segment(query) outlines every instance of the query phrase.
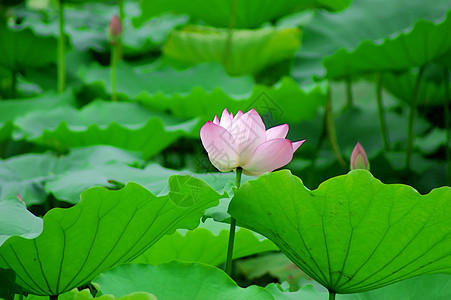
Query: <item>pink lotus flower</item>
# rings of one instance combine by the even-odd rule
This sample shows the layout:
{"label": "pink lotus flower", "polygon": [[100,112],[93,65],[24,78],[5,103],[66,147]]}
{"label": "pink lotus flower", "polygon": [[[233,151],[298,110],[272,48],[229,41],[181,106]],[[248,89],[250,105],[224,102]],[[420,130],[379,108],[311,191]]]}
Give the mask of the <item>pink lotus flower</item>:
{"label": "pink lotus flower", "polygon": [[200,134],[202,143],[208,154],[210,161],[219,171],[224,172],[234,170],[238,167],[242,168],[244,174],[257,176],[266,172],[270,172],[287,164],[292,160],[293,154],[305,140],[292,143],[291,141],[285,138],[288,132],[289,128],[288,124],[280,125],[266,130],[264,123],[258,113],[253,109],[244,114],[241,110],[234,117],[232,113],[228,113],[227,109],[224,109],[220,121],[216,115],[213,122],[209,121],[201,127]]}

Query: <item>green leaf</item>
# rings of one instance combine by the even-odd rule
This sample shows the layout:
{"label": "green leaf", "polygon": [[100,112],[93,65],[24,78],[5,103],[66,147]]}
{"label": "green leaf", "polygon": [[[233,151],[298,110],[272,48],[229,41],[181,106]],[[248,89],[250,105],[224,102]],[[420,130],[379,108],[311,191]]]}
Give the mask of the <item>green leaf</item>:
{"label": "green leaf", "polygon": [[[172,234],[165,236],[143,254],[133,261],[135,263],[145,263],[154,265],[168,262],[176,259],[188,262],[198,262],[207,264],[217,266],[225,262],[227,250],[229,231],[228,229],[230,225],[208,219],[197,228],[191,231],[179,230]],[[234,259],[266,251],[274,251],[278,249],[271,241],[245,228],[237,228],[233,254]]]}
{"label": "green leaf", "polygon": [[17,274],[17,281],[26,291],[39,295],[57,295],[87,283],[104,271],[118,264],[131,261],[141,254],[164,235],[172,233],[178,228],[196,228],[205,209],[217,204],[220,196],[203,181],[187,176],[174,176],[169,179],[171,189],[168,195],[157,197],[138,184],[128,183],[123,190],[113,191],[98,187],[92,188],[82,193],[80,203],[68,209],[53,209],[44,216],[44,229],[41,235],[31,240],[15,236],[6,240],[0,248],[0,267],[12,268]]}
{"label": "green leaf", "polygon": [[62,295],[60,295],[58,299],[63,298],[60,300],[92,300],[90,299],[108,300],[158,300],[155,296],[149,293],[145,292],[133,292],[129,294],[122,297],[117,298],[111,295],[103,295],[95,298],[91,295],[89,290],[86,289],[79,291],[75,289]]}
{"label": "green leaf", "polygon": [[29,239],[35,238],[42,232],[43,224],[42,219],[35,216],[27,210],[25,203],[21,202],[18,197],[8,197],[0,200],[0,247],[6,239],[12,236],[20,236]]}
{"label": "green leaf", "polygon": [[[243,274],[247,280],[251,281],[262,277],[269,274],[272,278],[277,278],[278,282],[288,282],[292,290],[297,290],[301,287],[298,283],[302,277],[306,279],[307,276],[282,253],[280,252],[272,252],[257,256],[243,259],[236,262],[236,265],[241,274]],[[309,280],[313,282],[315,281]]]}
{"label": "green leaf", "polygon": [[99,285],[101,294],[112,294],[117,297],[122,296],[134,291],[144,291],[154,294],[159,300],[188,299],[197,300],[206,299],[235,299],[256,300],[273,299],[270,293],[262,288],[257,286],[252,286],[245,288],[239,287],[226,273],[221,270],[211,266],[200,264],[175,261],[168,263],[156,266],[140,264],[134,264],[122,265],[104,273],[94,280],[94,284]]}
{"label": "green leaf", "polygon": [[300,44],[300,31],[296,28],[265,28],[254,30],[241,29],[233,31],[231,42],[231,46],[227,63],[224,64],[226,53],[228,34],[228,30],[196,26],[189,26],[181,30],[172,31],[163,48],[164,55],[181,62],[189,64],[193,64],[213,61],[223,63],[227,72],[232,75],[256,74],[269,66],[293,57]]}
{"label": "green leaf", "polygon": [[[78,203],[80,193],[87,188],[97,185],[106,186],[108,179],[115,179],[115,174],[125,173],[124,176],[129,176],[125,170],[131,170],[137,173],[144,173],[142,170],[130,167],[125,164],[139,162],[139,153],[133,153],[107,146],[92,146],[84,148],[73,149],[69,155],[58,158],[49,153],[39,154],[27,154],[13,157],[0,161],[0,198],[14,196],[19,193],[27,205],[41,204],[47,199],[47,192],[52,192],[57,199],[74,203]],[[167,180],[171,174],[167,171],[168,175],[162,178],[167,185]],[[135,177],[127,177],[125,181],[135,180]],[[112,173],[101,173],[105,169]],[[147,175],[148,179],[149,174],[142,174],[142,178]],[[103,174],[97,177],[92,174]]]}
{"label": "green leaf", "polygon": [[[282,291],[281,287],[273,283],[264,288],[269,291],[273,295],[275,300],[295,300],[299,299],[304,300],[302,299],[309,300],[328,300],[328,293],[321,293],[315,290],[312,285],[305,285],[299,290],[295,292]],[[336,298],[345,300],[339,296],[343,295],[340,295]],[[349,295],[345,295],[345,297],[347,296]]]}
{"label": "green leaf", "polygon": [[[47,199],[47,193],[51,193],[59,200],[75,204],[79,202],[79,196],[82,191],[93,186],[104,186],[111,187],[110,180],[124,184],[131,181],[139,183],[155,194],[169,192],[168,178],[173,175],[190,175],[203,180],[222,195],[225,191],[231,195],[231,189],[234,184],[235,177],[233,173],[221,173],[217,172],[201,174],[193,173],[189,171],[179,171],[161,167],[158,163],[152,163],[142,168],[143,163],[140,158],[140,153],[126,151],[111,146],[99,145],[72,149],[68,155],[56,157],[49,153],[39,154],[26,154],[13,157],[0,161],[0,197],[15,196],[18,192],[28,205],[41,204]],[[252,177],[243,176],[243,182]],[[222,210],[226,211],[227,206]]]}
{"label": "green leaf", "polygon": [[356,74],[361,74],[371,72],[380,72],[386,70],[402,70],[424,65],[432,62],[446,53],[451,50],[451,39],[447,38],[451,29],[451,10],[444,19],[440,18],[431,22],[420,20],[416,22],[409,32],[400,34],[395,37],[391,36],[382,43],[371,41],[364,41],[356,48],[349,51],[341,48],[330,57],[324,58],[324,65],[327,70],[327,78],[342,78]]}
{"label": "green leaf", "polygon": [[451,276],[444,274],[433,274],[431,275],[418,276],[395,283],[391,285],[368,292],[348,295],[343,295],[337,296],[337,300],[371,300],[375,299],[382,300],[400,300],[423,299],[434,299],[438,300],[443,299],[449,299],[451,296]]}
{"label": "green leaf", "polygon": [[[236,19],[234,24],[236,28],[256,28],[269,21],[275,20],[287,14],[303,9],[311,7],[323,7],[330,10],[341,10],[347,7],[353,0],[301,0],[285,0],[276,2],[269,0],[249,0],[245,1],[236,1]],[[134,20],[136,23],[140,23],[154,16],[166,11],[175,11],[186,14],[203,21],[211,25],[219,27],[229,27],[233,0],[217,0],[209,1],[208,6],[202,0],[186,1],[181,0],[171,1],[157,0],[152,2],[146,1],[141,1],[142,15]]]}
{"label": "green leaf", "polygon": [[[299,82],[311,81],[312,76],[325,76],[324,63],[327,68],[328,76],[334,78],[363,71],[373,71],[387,69],[396,69],[415,66],[427,59],[433,59],[441,51],[440,47],[449,48],[449,41],[443,31],[449,22],[449,17],[446,22],[439,26],[432,24],[442,21],[449,8],[449,2],[445,0],[436,1],[433,5],[427,5],[423,0],[401,0],[397,1],[383,0],[369,0],[365,1],[354,1],[348,9],[342,12],[334,14],[325,12],[318,12],[311,22],[303,28],[303,39],[301,48],[297,52],[292,74]],[[420,44],[416,46],[416,38]],[[432,35],[428,39],[428,34]],[[343,63],[339,59],[344,59]],[[343,66],[347,67],[340,70]],[[410,58],[414,59],[413,63]]]}
{"label": "green leaf", "polygon": [[0,299],[10,300],[14,300],[14,296],[16,293],[20,293],[20,289],[15,283],[15,276],[16,278],[14,271],[7,269],[0,268]]}
{"label": "green leaf", "polygon": [[10,158],[5,160],[0,160],[0,199],[7,197],[14,197],[19,193],[27,205],[39,204],[44,202],[47,196],[43,185],[45,181],[51,179],[53,176],[52,172],[56,163],[56,158],[50,154],[27,154]]}
{"label": "green leaf", "polygon": [[238,223],[266,236],[270,239],[298,266],[307,274],[330,290],[339,293],[352,293],[372,290],[416,275],[451,272],[451,226],[449,222],[451,211],[448,201],[451,196],[451,188],[447,187],[436,189],[423,196],[408,186],[399,184],[385,185],[364,170],[353,170],[346,175],[335,177],[322,183],[315,191],[309,191],[300,180],[288,171],[283,171],[267,174],[254,181],[250,181],[241,186],[230,203],[229,213],[237,219]]}
{"label": "green leaf", "polygon": [[110,145],[132,151],[140,151],[146,159],[158,153],[178,138],[191,132],[197,123],[197,119],[181,122],[166,115],[153,113],[145,109],[137,103],[114,103],[97,100],[84,107],[79,111],[69,106],[57,108],[49,111],[45,114],[38,112],[31,113],[17,119],[16,124],[21,130],[15,133],[15,138],[23,138],[33,142],[51,147],[60,151],[73,147],[77,147],[103,144]]}
{"label": "green leaf", "polygon": [[32,98],[9,100],[2,100],[0,103],[0,141],[9,138],[14,127],[14,121],[17,117],[22,116],[30,112],[41,111],[46,111],[53,108],[63,106],[68,104],[71,105],[75,104],[75,99],[71,91],[68,91],[63,94],[57,94],[52,92],[43,94],[39,96]]}
{"label": "green leaf", "polygon": [[[271,87],[256,85],[250,76],[232,77],[228,76],[220,65],[214,63],[200,64],[183,71],[177,71],[171,68],[154,66],[132,67],[124,63],[119,63],[118,68],[117,93],[136,99],[152,111],[169,112],[177,117],[186,118],[200,117],[202,121],[210,120],[216,115],[220,115],[225,107],[235,112],[240,109],[246,111],[255,108],[261,115],[268,114],[273,119],[288,122],[298,122],[302,120],[314,118],[318,110],[326,101],[325,86],[316,84],[300,87],[293,79],[286,77],[279,83]],[[111,94],[109,68],[92,65],[80,72],[80,76],[86,84],[96,84]]]}
{"label": "green leaf", "polygon": [[[434,299],[436,300],[447,299],[451,297],[451,276],[444,274],[433,274],[429,275],[418,276],[395,283],[375,290],[362,293],[348,294],[342,294],[336,295],[336,300],[401,300],[424,299]],[[265,289],[271,292],[276,300],[302,299],[315,300],[328,300],[328,292],[321,292],[317,291],[310,285],[303,286],[299,291],[294,292],[290,292],[274,284],[270,284]]]}
{"label": "green leaf", "polygon": [[38,36],[30,29],[25,28],[21,29],[16,29],[8,28],[3,25],[0,25],[0,53],[3,53],[0,57],[0,68],[5,68],[11,71],[20,71],[29,68],[36,68],[54,62],[56,59],[56,39],[53,37]]}
{"label": "green leaf", "polygon": [[[415,84],[417,77],[417,73],[411,72],[404,72],[400,74],[390,73],[384,73],[382,79],[384,88],[392,94],[407,103],[411,103],[413,96]],[[441,85],[429,80],[426,80],[423,76],[418,93],[418,106],[439,105],[443,104],[447,101],[445,95],[445,89],[442,82]],[[449,83],[450,87],[451,89],[451,83]]]}
{"label": "green leaf", "polygon": [[[117,6],[103,3],[92,2],[81,5],[65,7],[65,29],[69,39],[74,48],[81,50],[86,50],[90,49],[100,52],[109,52],[111,47],[108,42],[107,35],[107,28],[110,20],[113,15],[117,14]],[[169,14],[156,17],[139,26],[133,26],[129,17],[136,15],[139,13],[139,8],[137,3],[128,0],[124,4],[125,13],[128,18],[123,19],[123,31],[122,42],[124,55],[135,55],[142,54],[157,50],[163,43],[166,39],[169,32],[177,26],[187,23],[187,17]],[[45,22],[36,18],[26,17],[23,23],[27,26],[32,28],[40,34],[53,36],[57,38],[59,35],[59,24],[57,15],[49,14],[45,20],[50,18],[50,22]],[[89,23],[89,27],[85,25]]]}

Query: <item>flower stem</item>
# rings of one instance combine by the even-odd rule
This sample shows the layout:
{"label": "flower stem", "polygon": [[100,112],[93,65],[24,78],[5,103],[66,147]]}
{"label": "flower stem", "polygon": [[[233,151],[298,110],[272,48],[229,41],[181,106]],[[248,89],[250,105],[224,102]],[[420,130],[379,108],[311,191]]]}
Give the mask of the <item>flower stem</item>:
{"label": "flower stem", "polygon": [[[121,22],[122,25],[124,25],[125,13],[125,0],[119,0],[119,18]],[[123,55],[123,49],[122,42],[122,38],[120,38],[117,43],[117,59],[118,61],[122,59]]]}
{"label": "flower stem", "polygon": [[414,126],[415,114],[417,109],[417,105],[419,94],[420,87],[422,76],[424,70],[424,66],[422,66],[419,71],[416,80],[412,97],[411,102],[409,115],[408,128],[406,148],[405,169],[410,171],[411,165],[411,160],[413,148],[413,142]]}
{"label": "flower stem", "polygon": [[118,59],[118,48],[119,44],[118,43],[114,43],[111,47],[111,56],[110,75],[111,84],[112,96],[112,100],[113,102],[117,101],[116,84],[117,63]]}
{"label": "flower stem", "polygon": [[52,300],[58,300],[58,295],[53,295],[49,296],[49,299]]}
{"label": "flower stem", "polygon": [[[231,220],[229,234],[228,246],[226,262],[225,268],[225,272],[230,276],[231,276],[233,268],[232,269],[233,251],[235,234],[236,224],[236,219],[232,217],[231,216]],[[240,187],[241,181],[242,169],[243,168],[239,167],[236,170],[236,187],[237,189]]]}
{"label": "flower stem", "polygon": [[446,163],[446,184],[451,186],[451,172],[450,149],[450,120],[450,100],[449,77],[449,71],[447,67],[444,67],[443,77],[445,92],[444,116],[444,125],[446,137],[445,151]]}
{"label": "flower stem", "polygon": [[232,49],[233,32],[234,30],[236,18],[237,4],[238,0],[232,0],[230,16],[229,23],[226,40],[224,52],[223,63],[226,70],[230,60]]}
{"label": "flower stem", "polygon": [[347,98],[346,109],[348,109],[352,107],[353,105],[353,100],[352,85],[352,81],[350,77],[347,77],[346,82],[346,92]]}
{"label": "flower stem", "polygon": [[379,118],[380,128],[383,144],[383,146],[385,150],[389,150],[389,142],[388,133],[386,125],[385,113],[383,105],[382,92],[382,83],[383,75],[384,74],[380,73],[377,76],[376,93],[376,97],[378,108],[378,114]]}
{"label": "flower stem", "polygon": [[329,82],[328,89],[328,101],[326,102],[325,111],[325,123],[326,133],[333,152],[339,164],[346,170],[347,170],[347,166],[341,155],[341,153],[337,140],[335,128],[334,124],[332,107],[331,100],[331,91],[330,84]]}
{"label": "flower stem", "polygon": [[335,300],[336,293],[334,292],[329,291],[329,300]]}
{"label": "flower stem", "polygon": [[16,93],[17,79],[17,71],[13,70],[11,76],[12,76],[11,79],[11,98],[15,98]]}
{"label": "flower stem", "polygon": [[57,74],[57,82],[58,92],[61,93],[64,91],[65,87],[65,32],[64,28],[65,24],[64,15],[64,0],[58,0],[59,8],[59,29],[58,48],[58,52],[57,61],[58,65]]}

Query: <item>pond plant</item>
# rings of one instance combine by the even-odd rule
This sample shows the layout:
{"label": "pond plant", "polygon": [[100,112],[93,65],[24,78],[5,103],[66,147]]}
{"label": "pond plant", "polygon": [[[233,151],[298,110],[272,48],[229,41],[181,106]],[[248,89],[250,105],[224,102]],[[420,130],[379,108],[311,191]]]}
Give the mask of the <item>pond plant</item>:
{"label": "pond plant", "polygon": [[13,0],[0,2],[0,300],[75,299],[264,299],[346,300],[367,299],[451,299],[451,135],[450,124],[451,11],[448,0],[436,0],[433,5],[420,0],[280,0],[195,0],[191,1],[135,0]]}

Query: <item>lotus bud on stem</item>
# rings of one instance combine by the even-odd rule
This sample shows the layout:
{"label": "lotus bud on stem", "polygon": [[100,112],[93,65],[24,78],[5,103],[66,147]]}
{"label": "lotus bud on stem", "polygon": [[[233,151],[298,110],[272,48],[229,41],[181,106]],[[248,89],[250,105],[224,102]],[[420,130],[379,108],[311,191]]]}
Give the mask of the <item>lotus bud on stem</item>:
{"label": "lotus bud on stem", "polygon": [[368,159],[364,149],[359,142],[357,142],[352,152],[350,160],[350,168],[351,170],[360,169],[365,169],[369,171],[370,167]]}
{"label": "lotus bud on stem", "polygon": [[26,205],[24,201],[23,200],[23,199],[19,193],[17,193],[16,198],[20,200],[24,205]]}
{"label": "lotus bud on stem", "polygon": [[116,86],[116,82],[117,62],[119,59],[119,47],[121,40],[123,30],[122,25],[120,18],[115,14],[111,19],[108,28],[108,36],[109,42],[111,46],[111,67],[110,71],[112,94],[112,101],[117,101]]}

